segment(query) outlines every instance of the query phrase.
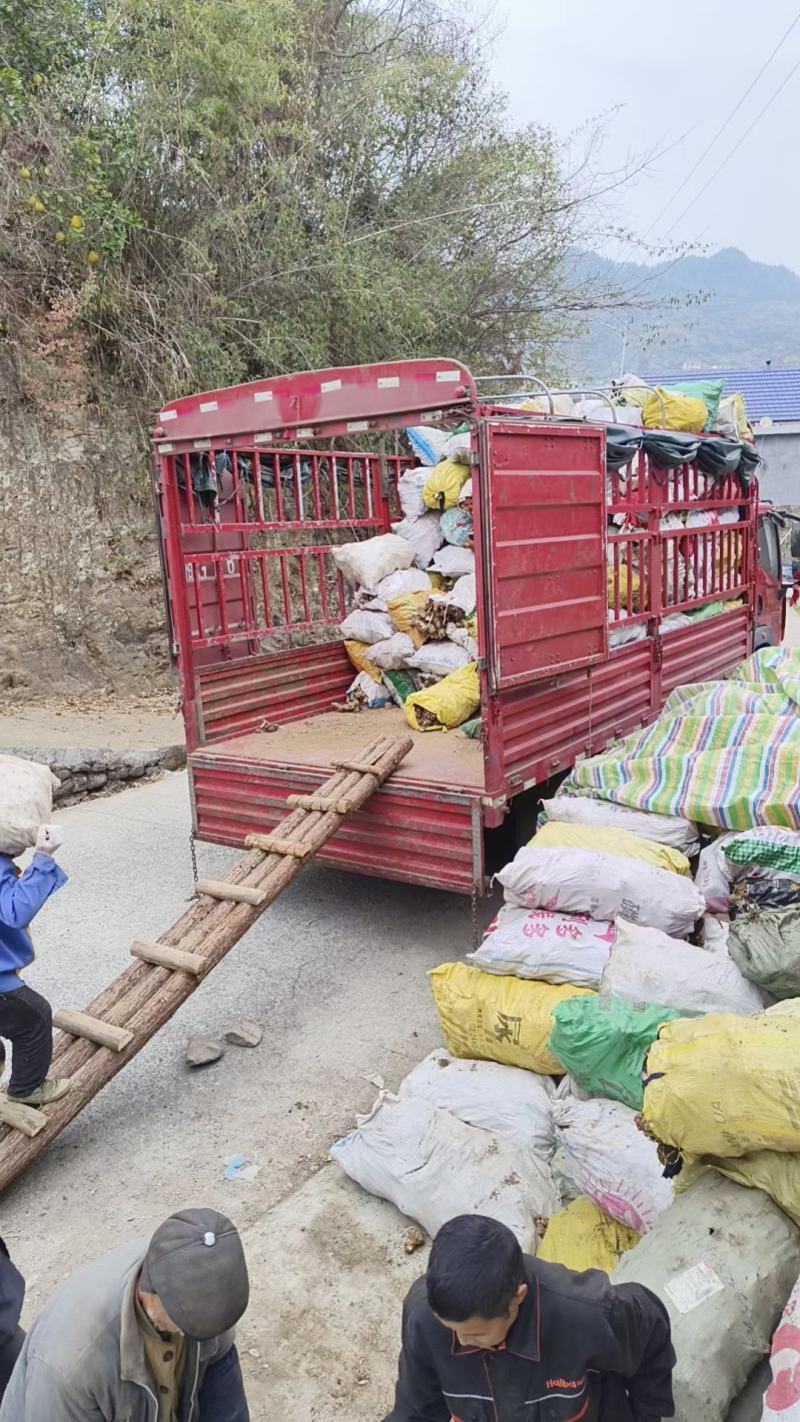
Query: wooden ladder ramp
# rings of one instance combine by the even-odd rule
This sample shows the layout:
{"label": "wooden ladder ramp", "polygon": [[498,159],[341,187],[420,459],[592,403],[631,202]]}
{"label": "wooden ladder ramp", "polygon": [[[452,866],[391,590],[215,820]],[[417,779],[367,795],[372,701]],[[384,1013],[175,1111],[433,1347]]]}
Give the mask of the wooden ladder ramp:
{"label": "wooden ladder ramp", "polygon": [[54,1014],[56,1033],[51,1074],[71,1077],[72,1087],[67,1097],[41,1111],[0,1098],[0,1191],[18,1177],[97,1094],[153,1036],[336,831],[346,816],[361,808],[410,751],[413,741],[379,737],[367,745],[356,761],[333,762],[333,772],[313,796],[291,796],[287,802],[296,806],[271,835],[252,834],[246,840],[248,850],[223,881],[201,880],[196,884],[197,901],[155,942],[135,941],[130,948],[134,961],[82,1011],[60,1010]]}

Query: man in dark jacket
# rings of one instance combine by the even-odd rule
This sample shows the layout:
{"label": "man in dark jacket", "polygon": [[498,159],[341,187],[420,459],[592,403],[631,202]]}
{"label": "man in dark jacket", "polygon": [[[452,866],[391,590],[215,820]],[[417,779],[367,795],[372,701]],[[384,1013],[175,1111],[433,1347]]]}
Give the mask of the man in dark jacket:
{"label": "man in dark jacket", "polygon": [[19,1323],[25,1292],[24,1279],[11,1260],[5,1243],[0,1237],[0,1402],[26,1336]]}
{"label": "man in dark jacket", "polygon": [[667,1311],[658,1298],[640,1284],[612,1285],[601,1271],[577,1272],[524,1255],[515,1236],[505,1225],[484,1216],[472,1215],[455,1218],[442,1227],[432,1246],[427,1274],[411,1288],[404,1306],[401,1355],[394,1408],[384,1422],[556,1422],[659,1422],[674,1415],[671,1376],[675,1360]]}

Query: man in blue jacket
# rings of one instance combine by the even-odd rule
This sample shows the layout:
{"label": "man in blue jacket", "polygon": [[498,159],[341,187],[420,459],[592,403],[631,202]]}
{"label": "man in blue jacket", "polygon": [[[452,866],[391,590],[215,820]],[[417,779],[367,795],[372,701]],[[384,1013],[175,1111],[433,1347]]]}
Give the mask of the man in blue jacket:
{"label": "man in blue jacket", "polygon": [[[39,831],[31,864],[22,874],[10,856],[0,853],[0,1037],[12,1042],[12,1071],[7,1095],[9,1100],[36,1107],[51,1103],[66,1095],[70,1088],[69,1078],[48,1078],[53,1051],[51,1007],[46,999],[23,983],[19,974],[35,957],[28,926],[50,895],[67,882],[67,877],[52,857],[63,840],[58,826],[44,825]],[[0,1071],[5,1057],[4,1049],[0,1046]]]}

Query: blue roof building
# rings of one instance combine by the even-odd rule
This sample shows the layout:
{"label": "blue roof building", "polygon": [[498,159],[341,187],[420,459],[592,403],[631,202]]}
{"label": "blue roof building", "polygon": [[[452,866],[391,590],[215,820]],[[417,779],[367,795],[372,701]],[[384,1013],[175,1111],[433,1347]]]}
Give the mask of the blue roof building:
{"label": "blue roof building", "polygon": [[684,382],[703,379],[724,379],[723,396],[740,392],[744,397],[749,420],[755,431],[762,420],[771,421],[776,424],[786,421],[800,421],[800,367],[784,367],[772,366],[755,369],[719,369],[703,371],[687,370],[664,373],[648,373],[642,377],[648,385],[668,386],[673,382]]}

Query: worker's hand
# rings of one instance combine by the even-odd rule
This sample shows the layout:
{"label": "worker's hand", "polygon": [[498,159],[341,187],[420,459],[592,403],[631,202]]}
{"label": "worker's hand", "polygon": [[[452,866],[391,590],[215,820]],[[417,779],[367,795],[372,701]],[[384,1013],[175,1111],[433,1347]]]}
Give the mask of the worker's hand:
{"label": "worker's hand", "polygon": [[35,845],[35,852],[51,856],[56,852],[63,842],[63,830],[59,826],[51,824],[43,825],[39,828]]}

